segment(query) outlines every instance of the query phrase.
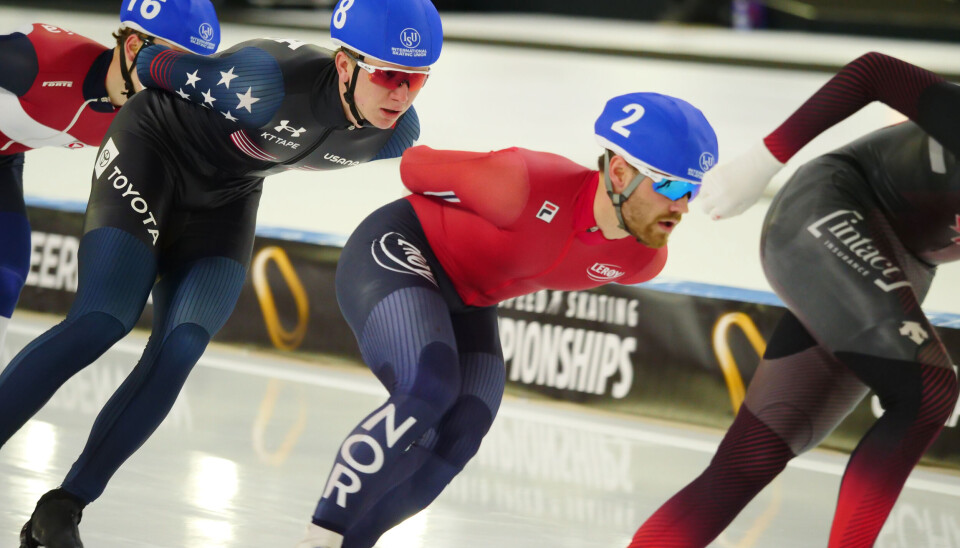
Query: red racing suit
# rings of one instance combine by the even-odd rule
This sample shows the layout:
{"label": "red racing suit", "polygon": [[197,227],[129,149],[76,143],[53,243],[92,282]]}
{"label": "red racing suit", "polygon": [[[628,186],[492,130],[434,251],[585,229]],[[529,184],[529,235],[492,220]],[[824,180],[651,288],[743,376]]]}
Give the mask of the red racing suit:
{"label": "red racing suit", "polygon": [[661,271],[667,259],[667,248],[652,249],[630,237],[614,240],[606,239],[596,227],[593,207],[600,174],[558,155],[515,148],[486,153],[433,150],[423,145],[406,150],[402,160],[401,175],[404,185],[414,194],[407,198],[413,206],[433,251],[465,303],[474,306],[490,306],[507,299],[544,289],[581,290],[613,282],[632,284],[649,280]]}
{"label": "red racing suit", "polygon": [[116,112],[107,95],[105,79],[114,51],[99,43],[56,26],[37,23],[0,37],[0,154],[12,154],[46,146],[62,146],[70,148],[99,145]]}

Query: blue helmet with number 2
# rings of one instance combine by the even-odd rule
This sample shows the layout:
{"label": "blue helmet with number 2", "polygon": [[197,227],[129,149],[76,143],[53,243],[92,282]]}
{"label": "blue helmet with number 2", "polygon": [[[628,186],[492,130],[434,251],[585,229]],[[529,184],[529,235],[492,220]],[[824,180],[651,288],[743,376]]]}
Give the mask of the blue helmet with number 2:
{"label": "blue helmet with number 2", "polygon": [[704,175],[716,162],[718,157],[718,144],[715,132],[701,111],[682,99],[655,93],[632,93],[610,99],[595,124],[595,136],[600,145],[619,155],[636,167],[651,167],[658,171],[695,183],[701,183]]}
{"label": "blue helmet with number 2", "polygon": [[215,53],[219,47],[221,32],[215,9],[210,0],[123,0],[120,15],[121,26],[133,29],[151,36],[163,39],[179,47],[194,53],[204,55]]}
{"label": "blue helmet with number 2", "polygon": [[436,62],[441,52],[443,35],[440,17],[431,0],[339,0],[332,14],[330,31],[332,40],[336,45],[348,48],[368,57],[388,63],[412,67],[426,67]]}

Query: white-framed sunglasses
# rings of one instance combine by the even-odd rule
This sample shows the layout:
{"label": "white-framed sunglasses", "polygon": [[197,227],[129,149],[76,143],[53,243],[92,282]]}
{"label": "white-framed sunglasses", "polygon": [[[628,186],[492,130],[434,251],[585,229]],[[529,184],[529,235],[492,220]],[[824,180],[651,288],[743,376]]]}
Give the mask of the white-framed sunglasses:
{"label": "white-framed sunglasses", "polygon": [[420,90],[425,84],[431,69],[412,69],[390,68],[380,67],[368,64],[345,51],[343,52],[367,73],[369,78],[372,83],[391,90],[396,89],[406,83],[411,92]]}
{"label": "white-framed sunglasses", "polygon": [[655,171],[648,167],[630,164],[642,174],[653,181],[653,190],[673,201],[676,201],[688,195],[688,201],[693,201],[701,189],[701,184],[685,180]]}

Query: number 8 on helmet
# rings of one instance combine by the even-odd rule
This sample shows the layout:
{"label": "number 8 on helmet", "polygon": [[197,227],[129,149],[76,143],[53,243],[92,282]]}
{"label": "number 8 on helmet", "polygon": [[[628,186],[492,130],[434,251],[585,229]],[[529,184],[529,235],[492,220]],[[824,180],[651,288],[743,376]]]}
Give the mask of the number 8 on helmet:
{"label": "number 8 on helmet", "polygon": [[350,49],[364,56],[387,63],[410,67],[427,67],[435,63],[440,55],[443,38],[442,26],[439,14],[430,0],[339,0],[331,17],[330,29],[332,41],[338,46]]}

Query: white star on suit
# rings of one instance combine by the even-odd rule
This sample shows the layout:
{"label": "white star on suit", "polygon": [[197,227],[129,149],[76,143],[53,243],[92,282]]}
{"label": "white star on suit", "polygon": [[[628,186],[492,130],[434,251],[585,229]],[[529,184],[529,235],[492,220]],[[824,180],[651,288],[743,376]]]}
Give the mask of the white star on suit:
{"label": "white star on suit", "polygon": [[239,77],[233,73],[235,67],[231,67],[227,72],[220,71],[221,79],[217,85],[224,84],[228,90],[230,83],[233,79]]}
{"label": "white star on suit", "polygon": [[245,108],[252,114],[252,104],[260,100],[260,98],[253,97],[251,92],[253,88],[248,88],[245,94],[236,94],[239,100],[238,104],[236,109]]}
{"label": "white star on suit", "polygon": [[217,99],[213,97],[210,90],[208,88],[207,92],[202,93],[202,94],[204,98],[204,105],[209,104],[209,106],[212,106],[213,102]]}
{"label": "white star on suit", "polygon": [[185,85],[189,85],[196,88],[195,83],[201,80],[201,78],[197,76],[199,68],[192,73],[186,73],[187,79],[188,79]]}
{"label": "white star on suit", "polygon": [[222,113],[226,119],[236,122],[238,119],[231,115],[229,111],[227,111]]}
{"label": "white star on suit", "polygon": [[185,92],[184,92],[182,88],[178,89],[176,93],[182,98],[188,100],[189,100],[189,94]]}

